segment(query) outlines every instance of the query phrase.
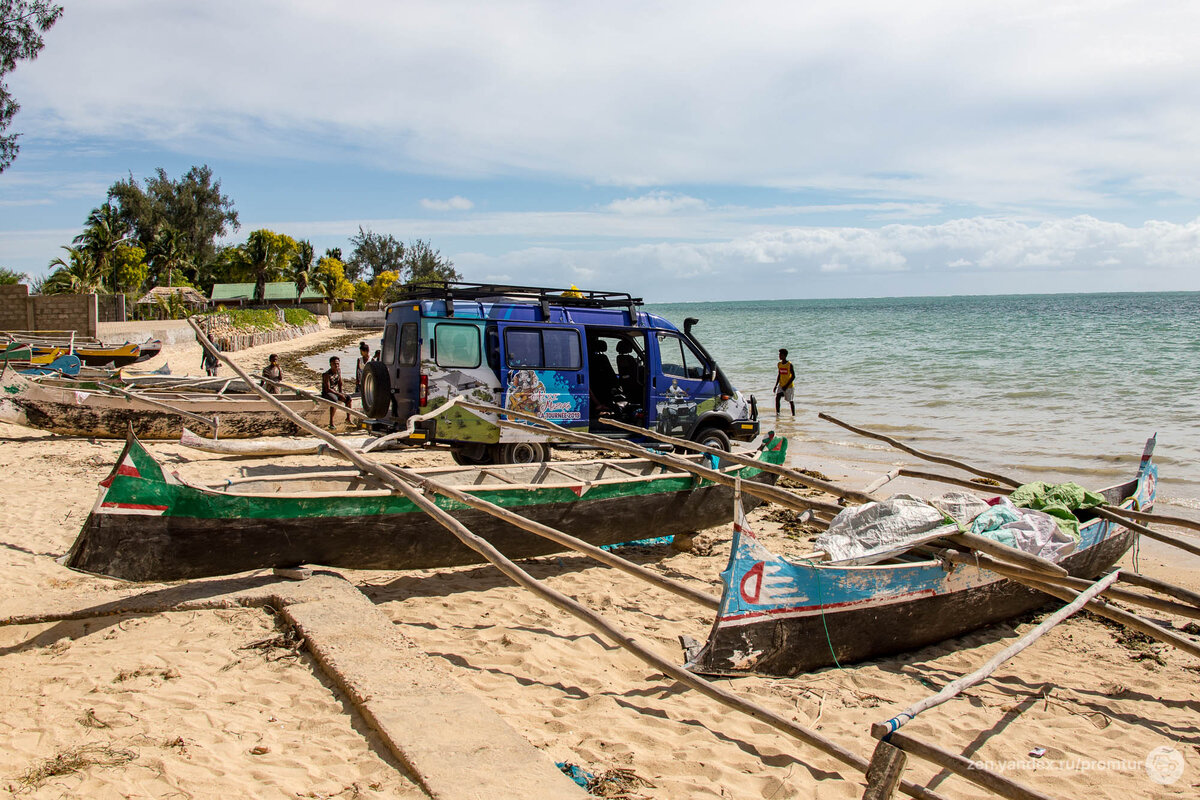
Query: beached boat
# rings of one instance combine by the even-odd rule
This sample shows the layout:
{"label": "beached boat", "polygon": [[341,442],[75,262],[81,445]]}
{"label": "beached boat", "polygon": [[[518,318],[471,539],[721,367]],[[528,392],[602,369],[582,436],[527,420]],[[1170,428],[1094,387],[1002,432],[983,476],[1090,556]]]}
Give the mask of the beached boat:
{"label": "beached boat", "polygon": [[[177,580],[304,564],[367,569],[411,569],[448,567],[485,561],[407,499],[352,468],[260,475],[231,479],[217,486],[194,485],[166,471],[132,435],[112,472],[102,483],[98,499],[64,562],[70,568],[136,581]],[[733,490],[639,458],[478,467],[448,467],[420,470],[423,474],[596,545],[697,531],[730,521]],[[514,560],[561,551],[559,545],[440,496],[435,502]],[[771,439],[758,458],[777,465],[786,457],[786,439]],[[723,468],[748,480],[773,483],[775,477],[756,468],[735,465]]]}
{"label": "beached boat", "polygon": [[[722,575],[724,589],[717,618],[702,649],[691,656],[689,667],[702,674],[757,674],[789,677],[836,664],[847,664],[912,650],[1029,612],[1047,603],[1047,595],[982,569],[913,556],[867,566],[846,566],[815,561],[792,562],[774,555],[745,527],[735,526],[730,561]],[[1080,540],[1076,548],[1057,563],[1075,577],[1094,579],[1117,563],[1134,542],[1135,534],[1126,527],[1092,516],[1080,510]],[[1158,470],[1151,460],[1153,443],[1151,439],[1134,480],[1100,491],[1109,505],[1148,511],[1154,500]]]}
{"label": "beached boat", "polygon": [[[257,395],[161,390],[140,392],[135,395],[118,387],[95,381],[73,381],[50,377],[38,381],[8,368],[0,377],[0,420],[64,435],[124,439],[131,426],[137,436],[147,439],[179,439],[185,423],[195,426],[203,420],[216,422],[216,438],[249,438],[261,436],[291,436],[301,432],[297,425],[283,416]],[[328,424],[328,406],[298,395],[283,394],[278,396],[289,408],[315,424]],[[335,417],[340,424],[346,417],[339,411]]]}

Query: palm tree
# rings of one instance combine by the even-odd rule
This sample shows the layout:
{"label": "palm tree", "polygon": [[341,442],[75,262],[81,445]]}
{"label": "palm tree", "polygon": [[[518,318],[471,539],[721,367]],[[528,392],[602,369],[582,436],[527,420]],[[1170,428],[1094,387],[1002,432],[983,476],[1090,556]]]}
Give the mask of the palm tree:
{"label": "palm tree", "polygon": [[165,226],[159,229],[148,252],[148,259],[154,268],[157,276],[156,283],[160,284],[164,273],[166,277],[166,286],[172,286],[174,271],[191,264],[187,257],[188,248],[186,237],[176,229]]}
{"label": "palm tree", "polygon": [[[118,210],[110,201],[92,210],[87,219],[83,233],[74,238],[73,244],[86,250],[89,254],[101,276],[107,276],[110,271],[109,263],[113,252],[127,238],[128,226],[121,218]],[[114,294],[119,291],[115,265],[111,268],[111,289]]]}
{"label": "palm tree", "polygon": [[66,259],[59,257],[51,261],[49,265],[54,270],[42,287],[42,293],[47,294],[77,293],[84,294],[97,292],[103,282],[103,275],[89,251],[81,247],[62,246],[68,255]]}
{"label": "palm tree", "polygon": [[261,303],[265,301],[265,286],[272,274],[275,261],[271,239],[268,232],[264,230],[257,230],[250,233],[243,249],[248,265],[255,277],[255,301]]}
{"label": "palm tree", "polygon": [[311,243],[306,240],[301,240],[297,245],[296,252],[292,255],[291,266],[291,275],[296,285],[297,291],[297,301],[303,295],[309,284],[313,275],[315,252]]}

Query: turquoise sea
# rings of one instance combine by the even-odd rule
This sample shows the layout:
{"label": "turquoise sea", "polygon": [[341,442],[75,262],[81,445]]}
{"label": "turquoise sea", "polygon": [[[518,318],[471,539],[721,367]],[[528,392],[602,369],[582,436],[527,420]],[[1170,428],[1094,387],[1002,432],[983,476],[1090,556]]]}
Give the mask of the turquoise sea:
{"label": "turquoise sea", "polygon": [[[1070,478],[1090,486],[1110,485],[1132,477],[1146,439],[1157,431],[1162,503],[1200,510],[1200,293],[1140,293],[983,296],[655,304],[646,307],[682,327],[685,316],[700,319],[694,331],[737,387],[758,396],[764,426],[804,439],[806,448],[887,463],[905,455],[816,418],[820,410],[858,426],[878,430],[919,448],[1004,471],[1019,479]],[[797,372],[795,423],[787,412],[775,422],[772,389],[779,347],[786,347]]]}

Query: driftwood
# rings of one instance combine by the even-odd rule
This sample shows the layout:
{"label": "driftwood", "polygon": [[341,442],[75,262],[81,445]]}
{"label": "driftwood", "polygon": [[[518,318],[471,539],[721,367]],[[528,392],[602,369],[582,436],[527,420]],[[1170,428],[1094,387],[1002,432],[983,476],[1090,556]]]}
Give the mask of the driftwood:
{"label": "driftwood", "polygon": [[1003,664],[1020,653],[1048,631],[1077,612],[1087,603],[1113,584],[1119,576],[1119,572],[1114,572],[1102,577],[1068,604],[1046,619],[1015,642],[994,656],[977,670],[946,685],[941,691],[910,706],[887,721],[873,724],[871,731],[875,737],[882,739],[894,732],[921,713],[948,701],[963,691],[987,678]]}
{"label": "driftwood", "polygon": [[917,450],[891,437],[854,426],[822,412],[818,414],[819,418],[828,421],[866,437],[883,441],[898,449],[925,460],[954,467],[1016,487],[1022,484],[1006,476],[984,471],[960,461],[946,457],[936,455]]}
{"label": "driftwood", "polygon": [[[651,667],[725,705],[761,721],[864,773],[869,766],[866,759],[808,728],[734,694],[677,666],[674,662],[657,655],[598,615],[571,598],[541,583],[502,554],[484,539],[474,534],[388,467],[364,457],[341,444],[325,431],[297,415],[257,385],[255,390],[279,411],[314,435],[320,436],[362,470],[371,473],[425,511],[465,544],[478,552],[516,583],[539,597],[597,630],[606,638],[627,650]],[[912,797],[936,799],[941,795],[906,781],[900,789]],[[238,373],[241,369],[220,353],[205,336],[200,343]],[[202,337],[202,331],[192,319],[188,322]]]}
{"label": "driftwood", "polygon": [[876,745],[866,775],[867,787],[861,800],[890,800],[899,784],[908,757],[905,752],[880,739]]}

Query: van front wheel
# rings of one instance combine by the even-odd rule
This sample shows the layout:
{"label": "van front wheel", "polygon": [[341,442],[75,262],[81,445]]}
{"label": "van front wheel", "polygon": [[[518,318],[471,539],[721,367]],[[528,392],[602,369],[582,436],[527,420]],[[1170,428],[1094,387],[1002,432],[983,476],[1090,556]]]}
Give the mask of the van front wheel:
{"label": "van front wheel", "polygon": [[543,462],[549,460],[549,450],[544,444],[533,442],[517,442],[497,445],[495,462],[503,464],[523,464]]}
{"label": "van front wheel", "polygon": [[717,428],[706,428],[695,436],[695,441],[702,445],[727,452],[731,452],[731,444],[727,435],[721,430]]}

